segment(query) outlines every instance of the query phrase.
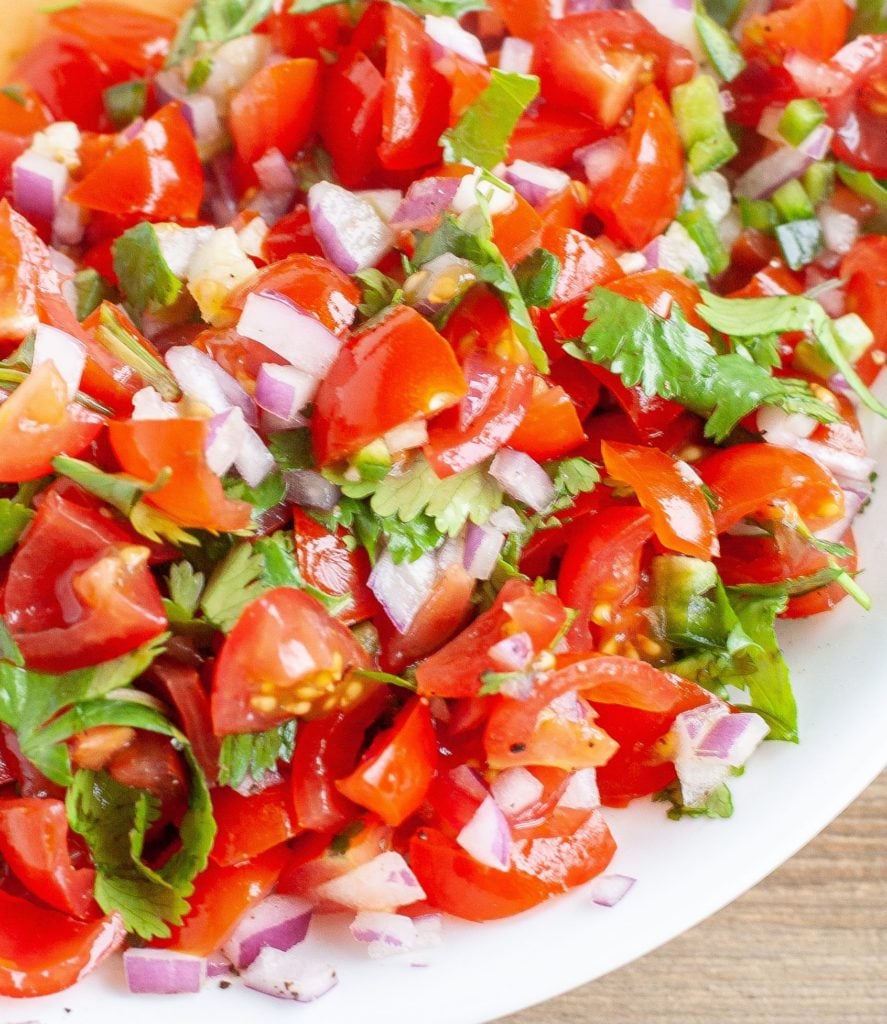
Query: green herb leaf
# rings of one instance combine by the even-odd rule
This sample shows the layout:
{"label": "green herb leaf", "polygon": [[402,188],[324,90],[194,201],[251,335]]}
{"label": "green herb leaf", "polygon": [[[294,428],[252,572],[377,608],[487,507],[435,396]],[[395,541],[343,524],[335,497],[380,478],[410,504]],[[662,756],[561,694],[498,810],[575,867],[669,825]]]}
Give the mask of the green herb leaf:
{"label": "green herb leaf", "polygon": [[332,531],[341,526],[352,533],[357,543],[366,549],[373,564],[379,555],[379,543],[381,539],[396,564],[415,561],[428,551],[434,550],[443,542],[443,535],[430,516],[422,511],[405,523],[396,515],[384,517],[375,512],[369,501],[343,497],[331,514],[312,513],[314,518]]}
{"label": "green herb leaf", "polygon": [[200,599],[200,608],[208,622],[223,632],[230,632],[248,604],[260,596],[267,588],[263,580],[265,565],[260,553],[249,543],[244,542],[234,547],[213,572]]}
{"label": "green herb leaf", "polygon": [[167,58],[166,67],[176,66],[196,51],[201,44],[222,44],[250,33],[273,12],[274,0],[198,0],[183,18]]}
{"label": "green herb leaf", "polygon": [[858,35],[869,34],[879,34],[887,32],[887,11],[882,0],[857,0],[855,12],[850,28],[848,39],[851,39]]}
{"label": "green herb leaf", "polygon": [[386,685],[392,685],[399,688],[405,689],[411,692],[416,692],[417,684],[412,680],[385,672],[362,669],[356,669],[352,674],[367,680],[380,683]]}
{"label": "green herb leaf", "polygon": [[546,463],[544,467],[554,483],[556,491],[556,497],[553,507],[556,510],[571,507],[574,498],[580,494],[592,491],[600,480],[600,475],[593,463],[583,457],[570,457]]}
{"label": "green herb leaf", "polygon": [[549,308],[556,292],[558,279],[562,269],[559,259],[551,252],[542,248],[538,248],[515,267],[514,276],[527,307]]}
{"label": "green herb leaf", "polygon": [[362,301],[357,308],[363,317],[369,319],[376,316],[389,307],[402,301],[403,292],[399,283],[374,267],[355,273],[354,277],[362,287]]}
{"label": "green herb leaf", "polygon": [[502,71],[493,67],[489,85],[463,114],[456,125],[444,132],[440,142],[444,149],[445,160],[449,163],[467,162],[490,170],[506,159],[508,143],[520,117],[539,92],[540,85],[538,77]]}
{"label": "green herb leaf", "polygon": [[105,111],[115,129],[120,130],[128,126],[145,112],[147,97],[147,81],[143,79],[137,79],[111,86],[104,90],[102,97]]}
{"label": "green herb leaf", "polygon": [[[837,174],[841,181],[858,194],[876,203],[881,210],[887,211],[887,187],[883,182],[878,180],[869,172],[860,171],[846,164],[838,162],[836,169]],[[887,15],[885,15],[885,27],[882,31],[887,32]]]}
{"label": "green herb leaf", "polygon": [[76,316],[79,321],[83,321],[106,300],[112,297],[113,291],[107,281],[94,268],[86,268],[77,272],[74,277],[74,284],[77,300]]}
{"label": "green herb leaf", "polygon": [[170,269],[163,255],[154,225],[144,221],[123,233],[113,245],[113,255],[114,269],[127,302],[128,307],[135,317],[140,318],[145,311],[165,308],[174,304],[182,293],[183,284]]}
{"label": "green herb leaf", "polygon": [[297,723],[294,719],[264,732],[227,736],[223,738],[220,749],[218,783],[238,789],[249,779],[260,781],[267,773],[276,769],[279,763],[290,763],[294,751]]}
{"label": "green herb leaf", "polygon": [[654,802],[667,802],[672,804],[666,815],[673,820],[679,820],[685,817],[697,818],[701,817],[716,818],[730,818],[734,811],[731,792],[726,784],[722,784],[709,794],[702,805],[689,807],[683,803],[679,784],[675,783],[653,796]]}
{"label": "green herb leaf", "polygon": [[143,346],[138,336],[128,329],[121,320],[118,311],[108,303],[103,303],[100,309],[99,325],[95,333],[97,340],[110,352],[129,366],[137,370],[145,384],[152,385],[165,400],[174,401],[181,397],[181,392],[172,374],[160,360]]}
{"label": "green herb leaf", "polygon": [[306,470],[316,468],[312,450],[312,441],[310,429],[306,427],[291,430],[276,432],[269,435],[269,449],[276,462],[281,470]]}
{"label": "green herb leaf", "polygon": [[22,534],[33,518],[34,512],[25,505],[11,499],[0,499],[0,556],[6,555],[14,548]]}

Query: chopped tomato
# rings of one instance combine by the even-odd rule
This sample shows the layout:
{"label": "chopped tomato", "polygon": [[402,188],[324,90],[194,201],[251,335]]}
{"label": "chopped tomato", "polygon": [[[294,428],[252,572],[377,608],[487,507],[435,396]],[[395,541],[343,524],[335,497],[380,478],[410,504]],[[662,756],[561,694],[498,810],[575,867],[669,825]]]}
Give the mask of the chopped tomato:
{"label": "chopped tomato", "polygon": [[587,117],[570,108],[559,108],[547,103],[543,103],[526,111],[519,121],[509,143],[510,161],[522,159],[560,168],[571,166],[576,150],[599,139],[602,133],[602,129]]}
{"label": "chopped tomato", "polygon": [[350,188],[360,186],[378,164],[377,150],[382,138],[382,114],[385,79],[367,55],[359,51],[350,55],[342,55],[337,62],[327,73],[322,91],[319,130],[322,142],[332,158],[334,168],[343,185]]}
{"label": "chopped tomato", "polygon": [[[458,402],[467,391],[465,380],[449,345],[422,316],[410,307],[400,306],[378,324],[356,335],[346,343],[318,391],[312,428],[315,451],[320,465],[347,458],[395,427],[419,417],[425,418]],[[393,374],[399,383],[395,389],[390,386]]]}
{"label": "chopped tomato", "polygon": [[152,664],[146,680],[155,686],[161,698],[175,708],[182,728],[191,743],[194,754],[209,781],[214,782],[218,771],[219,743],[213,733],[205,727],[210,718],[209,696],[196,668],[173,660],[168,657],[161,657]]}
{"label": "chopped tomato", "polygon": [[292,211],[279,220],[268,232],[263,247],[263,256],[272,264],[294,254],[305,254],[322,258],[322,249],[314,234],[307,208],[304,204],[296,204]]}
{"label": "chopped tomato", "polygon": [[29,665],[47,672],[62,672],[108,660],[132,650],[163,632],[167,625],[157,585],[148,567],[149,549],[134,545],[129,534],[105,516],[52,492],[45,495],[35,518],[12,559],[4,593],[4,619]]}
{"label": "chopped tomato", "polygon": [[137,72],[157,71],[161,67],[176,30],[176,24],[173,20],[146,12],[138,11],[101,0],[88,0],[75,6],[56,11],[50,15],[50,23],[54,29],[67,35],[78,37],[92,53],[112,63],[119,62],[127,65]]}
{"label": "chopped tomato", "polygon": [[753,15],[744,25],[741,42],[743,53],[748,57],[760,56],[776,64],[781,63],[788,52],[797,51],[819,61],[827,61],[844,44],[852,14],[844,0],[795,0],[790,6],[764,14]]}
{"label": "chopped tomato", "polygon": [[88,975],[111,953],[121,945],[125,937],[125,928],[122,920],[117,914],[87,923],[78,921],[58,911],[45,908],[0,890],[0,995],[17,998],[50,995],[68,988]]}
{"label": "chopped tomato", "polygon": [[46,362],[33,371],[0,406],[0,481],[12,483],[33,480],[51,472],[53,458],[60,455],[77,456],[97,437],[105,423],[104,417],[88,410],[78,403],[69,401],[67,385],[52,362]]}
{"label": "chopped tomato", "polygon": [[561,268],[552,305],[556,307],[575,299],[580,295],[585,296],[592,287],[607,284],[623,277],[624,273],[616,260],[604,247],[579,231],[546,224],[542,236],[542,247],[553,253],[560,260]]}
{"label": "chopped tomato", "polygon": [[135,138],[113,151],[80,181],[69,194],[70,201],[90,209],[120,216],[139,215],[154,220],[192,220],[197,217],[203,195],[203,171],[193,135],[179,105],[170,103],[148,120]]}
{"label": "chopped tomato", "polygon": [[521,196],[515,192],[512,205],[506,210],[492,215],[493,241],[509,265],[514,265],[532,253],[540,243],[542,224],[541,218],[534,208]]}
{"label": "chopped tomato", "polygon": [[591,209],[601,220],[614,240],[622,242],[635,249],[642,248],[665,229],[676,217],[684,185],[684,166],[683,151],[671,111],[660,92],[652,85],[641,90],[634,99],[634,116],[626,137],[627,149],[613,173],[592,192],[590,198]]}
{"label": "chopped tomato", "polygon": [[251,603],[227,637],[216,662],[212,696],[213,727],[218,735],[261,731],[295,717],[312,717],[354,704],[364,691],[364,686],[350,675],[354,669],[368,668],[368,656],[343,624],[332,618],[314,598],[293,588],[276,588]]}
{"label": "chopped tomato", "polygon": [[841,263],[840,271],[841,277],[847,279],[847,310],[860,315],[874,334],[874,342],[863,356],[858,365],[858,373],[870,385],[878,375],[883,367],[887,353],[887,238],[880,236],[866,236],[858,241]]}
{"label": "chopped tomato", "polygon": [[55,909],[82,919],[92,916],[95,909],[93,894],[95,871],[91,868],[74,866],[68,846],[68,822],[64,802],[52,799],[20,798],[16,799],[0,799],[0,853],[9,868],[31,894]]}
{"label": "chopped tomato", "polygon": [[431,716],[426,703],[414,698],[402,709],[391,728],[376,737],[364,757],[351,774],[335,783],[340,792],[352,801],[376,814],[388,825],[398,826],[419,809],[426,795],[437,765],[438,747]]}
{"label": "chopped tomato", "polygon": [[887,145],[883,131],[884,93],[887,82],[887,35],[862,36],[841,50],[829,65],[847,85],[823,99],[836,132],[832,142],[833,152],[841,159],[880,178],[887,175]]}
{"label": "chopped tomato", "polygon": [[809,529],[819,530],[839,520],[845,510],[843,493],[831,474],[806,454],[768,444],[741,444],[717,452],[705,458],[697,467],[701,477],[714,493],[719,503],[715,516],[718,532],[723,532],[743,518],[766,510],[768,505],[782,501],[792,502]]}
{"label": "chopped tomato", "polygon": [[474,104],[490,83],[491,75],[488,68],[466,58],[451,50],[445,50],[434,62],[434,67],[448,82],[451,90],[449,112],[450,125],[455,125],[468,108]]}
{"label": "chopped tomato", "polygon": [[610,476],[632,487],[640,504],[651,514],[654,533],[665,548],[709,561],[718,551],[717,533],[711,509],[700,486],[700,481],[688,465],[676,460],[656,448],[625,445],[614,442],[603,442],[602,449],[605,467]]}
{"label": "chopped tomato", "polygon": [[524,418],[508,441],[509,447],[526,453],[541,462],[562,457],[575,449],[586,438],[575,404],[563,388],[543,386],[535,389]]}
{"label": "chopped tomato", "polygon": [[266,66],[258,71],[235,95],[231,101],[230,128],[237,154],[245,164],[252,165],[271,149],[277,149],[288,159],[292,159],[308,140],[314,129],[320,92],[318,61],[310,58],[297,58]]}
{"label": "chopped tomato", "polygon": [[228,787],[218,787],[212,794],[213,814],[218,829],[211,853],[212,860],[219,865],[228,866],[251,860],[294,837],[298,833],[287,783],[280,783],[253,795],[245,796]]}
{"label": "chopped tomato", "polygon": [[320,58],[324,51],[334,50],[338,45],[342,32],[349,24],[347,4],[341,3],[304,15],[288,13],[287,5],[278,3],[275,10],[260,26],[260,30],[267,32],[272,41],[274,51],[292,57],[307,57]]}
{"label": "chopped tomato", "polygon": [[172,470],[168,480],[157,490],[146,495],[146,502],[165,512],[183,526],[218,531],[233,531],[246,529],[250,525],[252,506],[247,502],[226,498],[219,477],[208,468],[205,453],[209,428],[206,420],[180,419],[176,420],[117,420],[109,423],[109,436],[113,450],[124,471],[141,480],[152,482],[166,470]]}
{"label": "chopped tomato", "polygon": [[33,89],[26,87],[13,87],[0,93],[0,132],[18,136],[30,136],[46,127],[51,119],[40,98]]}

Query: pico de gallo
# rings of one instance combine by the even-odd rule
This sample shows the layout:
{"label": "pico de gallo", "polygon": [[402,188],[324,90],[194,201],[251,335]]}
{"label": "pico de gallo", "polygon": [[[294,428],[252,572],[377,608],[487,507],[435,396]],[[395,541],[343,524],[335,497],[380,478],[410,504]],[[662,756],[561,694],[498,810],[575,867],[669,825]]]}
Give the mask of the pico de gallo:
{"label": "pico de gallo", "polygon": [[606,872],[616,850],[606,811],[652,796],[671,817],[730,815],[730,782],[764,739],[797,742],[797,710],[774,622],[824,613],[848,596],[866,606],[852,524],[872,497],[874,469],[857,413],[887,411],[869,389],[887,357],[887,23],[882,4],[863,1],[503,0],[200,0],[177,21],[103,0],[61,3],[0,92],[0,602],[0,995],[26,998],[65,990],[120,948],[132,992],[190,992],[229,972],[270,995],[310,1001],[336,984],[335,966],[303,955],[312,914],[341,912],[372,957],[418,952],[439,939],[443,914],[481,922],[517,914],[595,878],[596,901],[612,906],[632,881]]}

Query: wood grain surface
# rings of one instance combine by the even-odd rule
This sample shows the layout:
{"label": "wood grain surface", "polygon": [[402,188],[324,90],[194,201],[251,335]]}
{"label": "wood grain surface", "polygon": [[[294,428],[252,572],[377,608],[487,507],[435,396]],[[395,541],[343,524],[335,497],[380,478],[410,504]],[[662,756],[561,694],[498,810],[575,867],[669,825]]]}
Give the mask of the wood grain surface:
{"label": "wood grain surface", "polygon": [[810,845],[761,884],[722,912],[640,961],[558,999],[503,1020],[500,1024],[879,1024],[887,1024],[887,772],[866,793]]}

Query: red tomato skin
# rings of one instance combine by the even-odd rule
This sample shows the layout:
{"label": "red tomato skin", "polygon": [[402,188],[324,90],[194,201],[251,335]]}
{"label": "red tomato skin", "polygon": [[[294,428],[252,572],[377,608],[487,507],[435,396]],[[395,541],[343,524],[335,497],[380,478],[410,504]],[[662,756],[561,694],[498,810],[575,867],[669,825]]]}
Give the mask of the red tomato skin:
{"label": "red tomato skin", "polygon": [[[312,425],[315,453],[320,466],[346,459],[393,428],[419,416],[426,417],[459,401],[467,391],[467,385],[450,346],[422,316],[409,307],[400,306],[378,325],[356,335],[346,343],[318,391]],[[396,390],[390,388],[390,381],[396,377],[399,383]]]}
{"label": "red tomato skin", "polygon": [[9,868],[29,891],[34,896],[55,909],[81,919],[93,917],[97,909],[93,899],[95,872],[92,868],[74,868],[67,845],[68,823],[64,802],[52,799],[20,798],[0,800],[0,853]]}
{"label": "red tomato skin", "polygon": [[215,782],[218,770],[219,756],[219,744],[217,738],[205,727],[211,716],[209,697],[197,669],[167,657],[160,657],[153,663],[146,677],[164,700],[176,709],[181,727],[191,743],[194,753],[211,785]]}
{"label": "red tomato skin", "polygon": [[585,434],[575,404],[562,387],[549,387],[534,395],[529,404],[526,415],[508,441],[508,447],[527,453],[537,461],[543,462],[566,456],[585,440]]}
{"label": "red tomato skin", "polygon": [[378,165],[377,151],[382,137],[382,114],[385,79],[367,55],[359,51],[351,55],[342,55],[337,62],[327,73],[322,94],[319,127],[320,136],[333,161],[337,175],[345,187],[352,188],[360,186],[371,174]]}
{"label": "red tomato skin", "polygon": [[542,234],[542,246],[560,259],[561,269],[552,305],[556,308],[581,296],[586,296],[591,287],[608,284],[624,276],[622,269],[614,257],[601,245],[580,231],[546,224]]}
{"label": "red tomato skin", "polygon": [[281,783],[250,796],[244,796],[229,787],[216,788],[212,793],[213,813],[218,829],[210,856],[215,863],[224,867],[252,860],[269,850],[284,843],[298,834],[287,783]]}
{"label": "red tomato skin", "polygon": [[109,155],[71,190],[69,200],[90,209],[121,216],[140,215],[153,220],[193,220],[197,218],[203,196],[204,183],[203,170],[192,132],[178,104],[169,104],[152,116],[134,139]]}
{"label": "red tomato skin", "polygon": [[90,52],[111,63],[122,63],[141,73],[160,70],[177,27],[173,20],[148,13],[122,8],[115,3],[109,3],[102,0],[89,0],[73,8],[56,11],[50,17],[50,25],[58,32],[78,37]]}
{"label": "red tomato skin", "polygon": [[509,157],[512,162],[521,159],[561,168],[569,167],[573,162],[575,150],[600,139],[603,130],[587,117],[570,108],[556,107],[549,103],[543,103],[522,115],[509,142]]}
{"label": "red tomato skin", "polygon": [[252,165],[270,149],[276,148],[288,159],[292,159],[307,141],[314,130],[320,93],[320,77],[318,61],[311,58],[297,58],[261,68],[231,100],[230,126],[237,155],[245,164]]}
{"label": "red tomato skin", "polygon": [[764,14],[756,15],[747,21],[743,29],[741,47],[744,55],[749,58],[759,56],[776,64],[780,63],[788,52],[797,51],[821,62],[826,61],[844,44],[852,13],[843,0],[797,0],[789,7]]}
{"label": "red tomato skin", "polygon": [[67,989],[88,975],[125,940],[125,928],[121,919],[117,914],[85,924],[55,910],[45,908],[0,890],[0,995],[19,998],[50,995]]}
{"label": "red tomato skin", "polygon": [[859,361],[858,371],[865,382],[871,384],[877,377],[884,365],[884,357],[887,352],[887,239],[881,236],[865,236],[857,242],[841,263],[840,272],[842,278],[848,279],[847,292],[847,310],[860,315],[875,335],[874,342]]}
{"label": "red tomato skin", "polygon": [[669,107],[656,87],[651,85],[641,90],[634,99],[634,119],[627,133],[627,152],[611,177],[594,190],[590,198],[591,209],[606,226],[608,235],[634,249],[641,249],[666,228],[676,217],[684,184],[684,160],[680,140]]}
{"label": "red tomato skin", "polygon": [[271,264],[276,263],[296,253],[322,257],[322,248],[315,238],[307,208],[304,204],[297,204],[294,208],[273,226],[266,237],[263,247],[263,257]]}
{"label": "red tomato skin", "polygon": [[400,711],[391,729],[376,738],[364,758],[350,775],[337,781],[337,788],[347,798],[377,815],[388,825],[397,827],[417,811],[424,801],[436,769],[438,758],[438,745],[430,712],[426,703],[415,698]]}

